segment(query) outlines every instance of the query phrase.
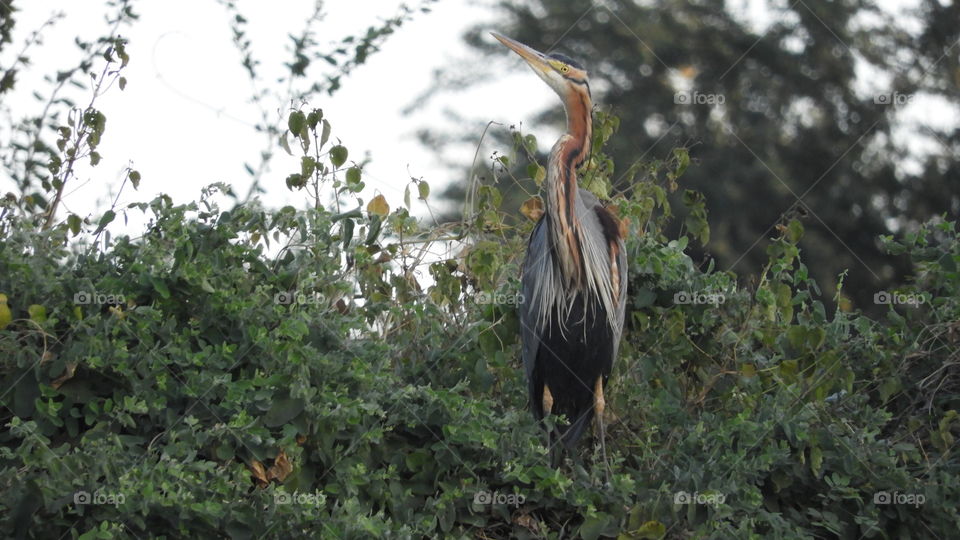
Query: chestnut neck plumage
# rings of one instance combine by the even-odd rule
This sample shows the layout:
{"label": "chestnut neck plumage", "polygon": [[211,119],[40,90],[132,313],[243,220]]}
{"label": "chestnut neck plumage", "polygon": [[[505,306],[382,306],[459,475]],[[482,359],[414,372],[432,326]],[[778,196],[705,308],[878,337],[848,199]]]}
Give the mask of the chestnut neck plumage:
{"label": "chestnut neck plumage", "polygon": [[591,96],[586,85],[576,85],[569,88],[563,99],[567,118],[567,130],[553,146],[549,158],[546,179],[546,212],[550,220],[550,233],[553,245],[556,249],[563,280],[566,285],[581,288],[584,284],[584,262],[579,218],[577,212],[581,205],[576,173],[577,167],[589,156],[592,136]]}

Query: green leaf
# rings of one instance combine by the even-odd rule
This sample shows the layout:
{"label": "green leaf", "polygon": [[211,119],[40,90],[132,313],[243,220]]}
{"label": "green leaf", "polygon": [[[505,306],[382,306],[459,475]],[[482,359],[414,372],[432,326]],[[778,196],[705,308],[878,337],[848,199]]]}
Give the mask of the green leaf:
{"label": "green leaf", "polygon": [[82,219],[75,214],[70,214],[67,219],[67,223],[68,227],[75,237],[80,232],[82,224]]}
{"label": "green leaf", "polygon": [[801,240],[804,233],[804,229],[801,223],[797,220],[791,220],[787,227],[787,238],[790,243],[795,244]]}
{"label": "green leaf", "polygon": [[311,130],[315,130],[319,122],[323,117],[323,111],[320,109],[313,109],[307,116],[306,121],[308,126]]}
{"label": "green leaf", "polygon": [[348,249],[354,233],[355,224],[354,220],[350,219],[344,219],[341,228],[341,233],[343,245],[344,249]]}
{"label": "green leaf", "polygon": [[303,178],[308,178],[312,176],[315,170],[316,166],[316,161],[312,157],[308,156],[303,156],[301,159],[301,173],[300,173]]}
{"label": "green leaf", "polygon": [[807,330],[807,343],[810,348],[815,350],[822,346],[826,338],[826,334],[823,328],[819,327],[814,327]]}
{"label": "green leaf", "polygon": [[131,170],[129,173],[129,178],[135,190],[138,188],[141,180],[141,174],[135,170]]}
{"label": "green leaf", "polygon": [[32,304],[27,309],[30,319],[38,323],[42,323],[46,321],[47,317],[46,310],[44,306],[37,304]]}
{"label": "green leaf", "polygon": [[7,327],[12,320],[12,312],[7,303],[7,298],[5,294],[0,294],[0,329]]}
{"label": "green leaf", "polygon": [[686,148],[675,148],[673,152],[677,162],[676,166],[673,173],[675,178],[680,177],[685,171],[689,165],[690,161],[689,154]]}
{"label": "green leaf", "polygon": [[794,359],[782,361],[779,367],[780,374],[784,377],[791,382],[795,379],[798,372],[798,361]]}
{"label": "green leaf", "polygon": [[98,234],[108,225],[115,219],[116,213],[112,210],[107,210],[101,218],[99,222],[98,227],[94,232],[95,235]]}
{"label": "green leaf", "polygon": [[322,119],[322,129],[320,141],[319,146],[322,148],[325,143],[329,140],[331,129],[330,123],[326,119]]}
{"label": "green leaf", "polygon": [[785,283],[780,282],[773,285],[777,307],[784,322],[791,322],[793,315],[793,308],[792,304],[793,296],[793,292],[790,286]]}
{"label": "green leaf", "polygon": [[821,448],[818,446],[814,446],[810,448],[810,464],[811,472],[815,475],[813,476],[819,477],[822,466],[823,460],[823,454]]}
{"label": "green leaf", "polygon": [[164,281],[159,278],[155,277],[151,277],[150,281],[153,288],[161,297],[168,300],[171,296],[170,290]]}
{"label": "green leaf", "polygon": [[666,533],[666,528],[664,524],[658,521],[647,521],[629,535],[628,538],[635,540],[658,540],[664,537]]}
{"label": "green leaf", "polygon": [[[57,156],[53,156],[49,162],[47,167],[51,174],[56,174],[59,172],[62,165],[62,160]],[[58,141],[57,143],[59,147],[62,141]],[[63,149],[61,147],[61,152]]]}
{"label": "green leaf", "polygon": [[535,136],[531,134],[527,134],[523,139],[523,145],[525,149],[531,156],[537,154],[537,141]]}
{"label": "green leaf", "polygon": [[288,118],[288,127],[290,132],[296,137],[300,137],[306,125],[306,118],[303,112],[298,110],[291,112]]}
{"label": "green leaf", "polygon": [[431,461],[430,455],[426,452],[420,449],[416,449],[405,456],[405,463],[408,470],[412,472],[418,472],[423,469],[424,465]]}
{"label": "green leaf", "polygon": [[902,389],[902,386],[899,379],[893,375],[883,380],[879,388],[880,397],[883,402],[887,402],[891,397]]}
{"label": "green leaf", "polygon": [[534,178],[537,172],[538,164],[536,163],[529,163],[527,166],[527,173],[530,178]]}
{"label": "green leaf", "polygon": [[331,162],[335,167],[339,167],[345,163],[347,159],[348,155],[348,149],[341,145],[336,145],[330,149],[330,156]]}
{"label": "green leaf", "polygon": [[288,137],[289,132],[284,132],[279,139],[279,143],[281,147],[287,154],[292,156],[293,154],[289,144]]}
{"label": "green leaf", "polygon": [[364,241],[366,245],[372,245],[377,239],[382,227],[383,220],[381,216],[377,214],[372,214],[370,217],[370,226],[366,237]]}
{"label": "green leaf", "polygon": [[632,294],[634,298],[634,308],[643,308],[651,306],[656,299],[656,293],[648,287],[642,287]]}
{"label": "green leaf", "polygon": [[346,180],[348,184],[353,185],[359,184],[361,180],[361,170],[357,167],[352,167],[347,170],[346,176]]}
{"label": "green leaf", "polygon": [[263,420],[264,425],[268,427],[277,427],[285,424],[292,420],[304,410],[306,404],[304,400],[299,398],[289,398],[281,399],[274,402],[264,417]]}
{"label": "green leaf", "polygon": [[306,179],[300,174],[290,174],[286,179],[286,185],[290,190],[303,188],[306,184]]}
{"label": "green leaf", "polygon": [[234,449],[228,444],[221,444],[216,447],[215,454],[218,459],[222,461],[230,461],[234,459],[235,455]]}
{"label": "green leaf", "polygon": [[804,344],[806,340],[806,331],[803,326],[793,325],[787,331],[787,337],[790,345],[796,348],[801,348]]}
{"label": "green leaf", "polygon": [[417,184],[419,193],[419,199],[426,201],[429,195],[430,191],[429,184],[425,181],[421,181]]}
{"label": "green leaf", "polygon": [[579,533],[584,540],[596,540],[601,534],[605,534],[612,520],[611,516],[607,514],[598,512],[596,515],[587,517],[579,529]]}

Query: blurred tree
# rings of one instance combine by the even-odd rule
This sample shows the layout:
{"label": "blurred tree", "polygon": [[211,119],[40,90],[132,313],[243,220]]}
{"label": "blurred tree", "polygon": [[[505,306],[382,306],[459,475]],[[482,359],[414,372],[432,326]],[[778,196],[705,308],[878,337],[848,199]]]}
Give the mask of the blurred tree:
{"label": "blurred tree", "polygon": [[[11,41],[11,35],[15,24],[14,11],[12,0],[8,2],[0,2],[0,50]],[[8,91],[13,87],[16,70],[8,66],[0,66],[0,95]]]}
{"label": "blurred tree", "polygon": [[[485,34],[491,27],[540,50],[558,49],[584,61],[596,83],[594,100],[623,118],[620,133],[607,148],[623,171],[633,160],[664,158],[675,145],[689,145],[694,162],[684,177],[684,185],[706,194],[713,240],[694,254],[697,260],[710,254],[741,276],[756,275],[766,259],[764,248],[784,213],[806,216],[807,235],[801,245],[812,274],[831,297],[839,273],[851,270],[844,289],[858,307],[873,309],[873,294],[903,279],[907,262],[880,253],[877,236],[913,229],[934,215],[960,213],[957,157],[960,153],[960,130],[905,119],[912,104],[955,114],[959,100],[960,4],[921,0],[910,11],[895,14],[882,10],[873,0],[845,0],[834,2],[773,2],[740,16],[725,2],[658,0],[647,2],[537,0],[499,3],[500,21],[476,26],[464,36],[469,44],[487,53],[502,54]],[[458,74],[453,67],[439,77],[438,88],[456,88],[478,81],[506,64],[490,62],[487,74]],[[563,123],[562,111],[555,107],[542,114],[540,121]],[[424,134],[436,148],[442,135]],[[457,197],[457,186],[446,195]]]}

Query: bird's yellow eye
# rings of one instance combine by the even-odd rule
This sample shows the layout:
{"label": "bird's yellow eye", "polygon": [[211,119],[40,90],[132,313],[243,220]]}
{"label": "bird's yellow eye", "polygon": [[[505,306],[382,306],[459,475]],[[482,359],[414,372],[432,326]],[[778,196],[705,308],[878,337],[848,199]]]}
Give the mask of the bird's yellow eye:
{"label": "bird's yellow eye", "polygon": [[567,74],[570,70],[570,66],[561,61],[554,59],[550,59],[549,63],[553,68],[562,74]]}

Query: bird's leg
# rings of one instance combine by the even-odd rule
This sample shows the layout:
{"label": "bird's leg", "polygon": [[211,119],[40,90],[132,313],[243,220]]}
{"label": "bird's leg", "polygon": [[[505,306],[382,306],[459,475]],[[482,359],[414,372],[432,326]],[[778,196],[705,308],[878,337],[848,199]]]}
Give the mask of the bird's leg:
{"label": "bird's leg", "polygon": [[[544,417],[551,414],[553,406],[554,400],[548,385],[544,384],[542,398],[542,408]],[[551,466],[556,467],[559,463],[558,454],[554,449],[551,442],[551,434],[554,429],[547,428],[547,449],[550,456]]]}
{"label": "bird's leg", "polygon": [[594,406],[598,429],[599,433],[601,452],[605,467],[606,479],[608,484],[610,481],[610,469],[605,448],[605,431],[603,418],[603,414],[605,407],[605,401],[603,393],[603,378],[602,375],[597,379],[595,386],[594,399]]}
{"label": "bird's leg", "polygon": [[545,383],[543,388],[542,403],[542,408],[545,415],[550,414],[552,410],[554,400],[549,388]]}

